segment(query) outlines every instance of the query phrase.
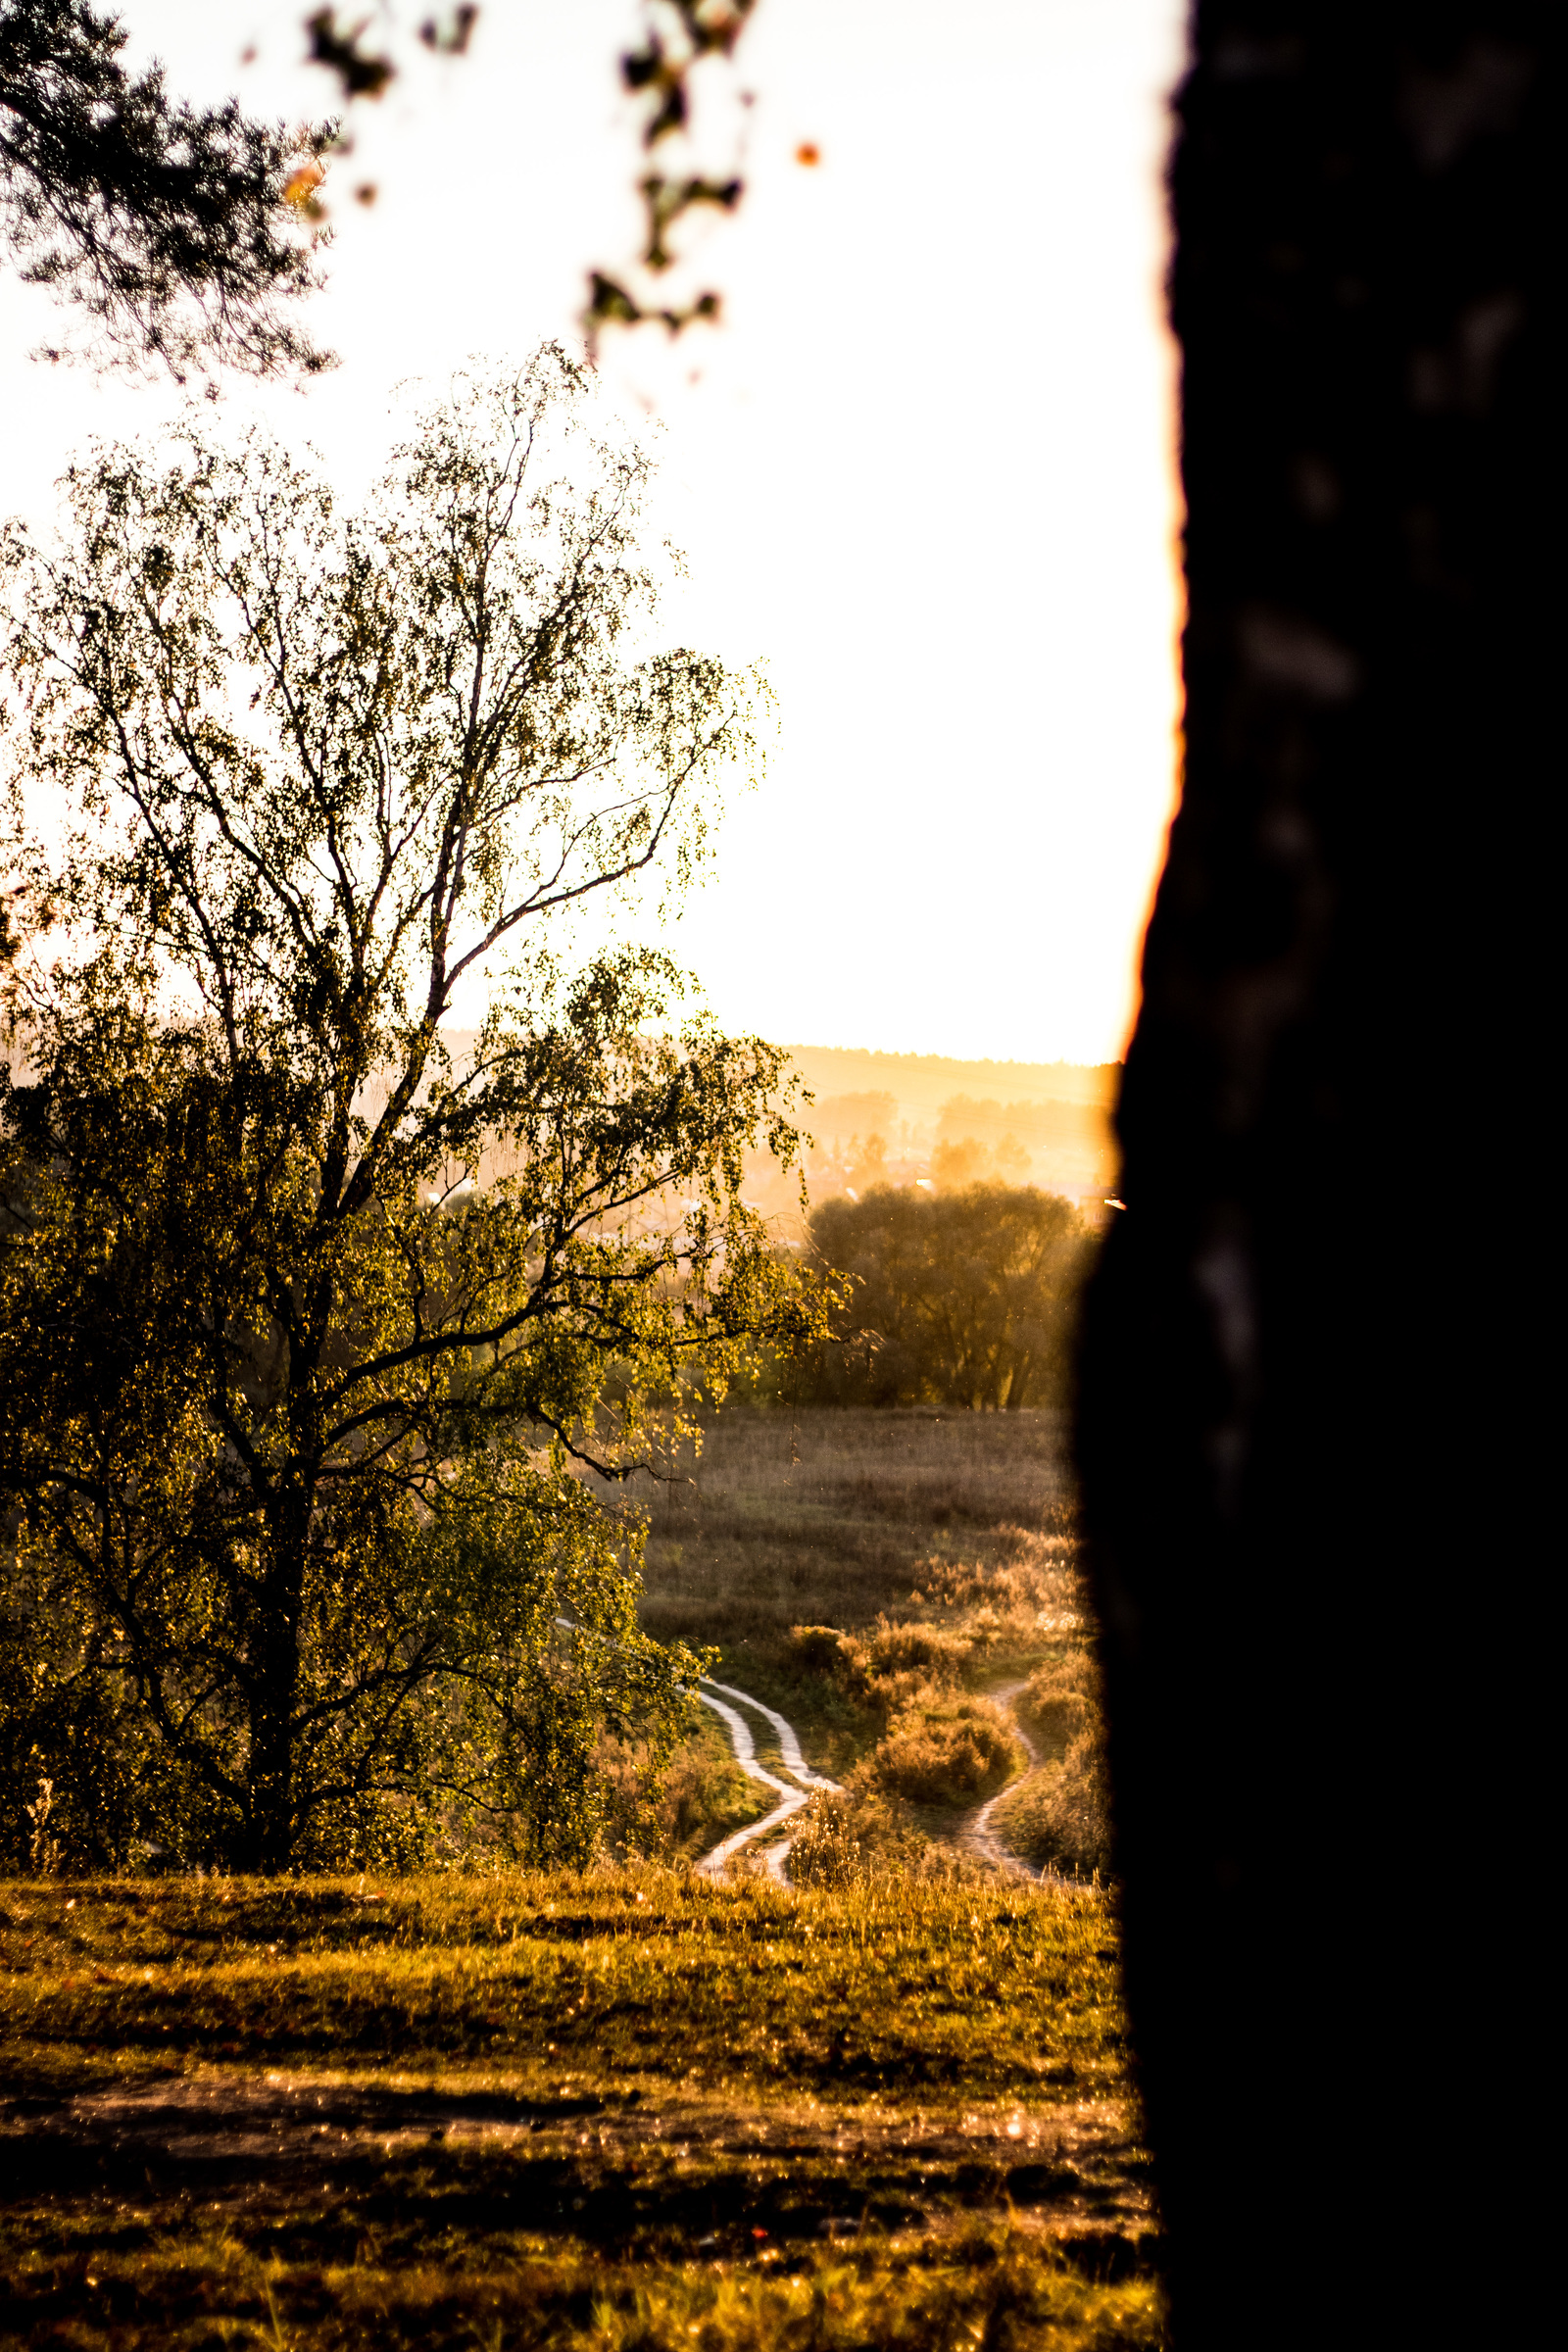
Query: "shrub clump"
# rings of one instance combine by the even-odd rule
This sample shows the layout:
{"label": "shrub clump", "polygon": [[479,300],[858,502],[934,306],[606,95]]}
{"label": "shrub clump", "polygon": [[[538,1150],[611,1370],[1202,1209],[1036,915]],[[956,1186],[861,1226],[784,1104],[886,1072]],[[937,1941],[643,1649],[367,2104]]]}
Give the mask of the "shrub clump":
{"label": "shrub clump", "polygon": [[788,1868],[791,1881],[799,1886],[834,1889],[862,1884],[890,1873],[919,1870],[929,1852],[929,1842],[908,1820],[905,1809],[860,1773],[842,1790],[817,1795],[804,1814],[791,1845]]}
{"label": "shrub clump", "polygon": [[835,1628],[819,1625],[796,1625],[790,1628],[790,1641],[794,1661],[804,1671],[831,1676],[836,1681],[841,1680],[845,1648],[849,1638]]}
{"label": "shrub clump", "polygon": [[760,1808],[758,1787],[745,1776],[729,1752],[727,1742],[710,1719],[701,1720],[661,1772],[646,1744],[602,1740],[596,1760],[599,1775],[610,1793],[606,1831],[600,1843],[600,1858],[612,1862],[693,1860],[731,1832],[756,1819]]}
{"label": "shrub clump", "polygon": [[1004,1716],[992,1702],[979,1699],[958,1702],[937,1712],[924,1710],[900,1718],[868,1759],[883,1788],[915,1803],[938,1804],[976,1796],[1004,1778],[1016,1765],[1016,1750]]}
{"label": "shrub clump", "polygon": [[850,1774],[842,1790],[813,1798],[792,1842],[789,1865],[791,1880],[803,1886],[834,1887],[859,1884],[895,1871],[929,1876],[971,1867],[927,1836],[912,1808],[972,1802],[1017,1767],[1017,1752],[1004,1714],[987,1699],[947,1699],[927,1689],[920,1703],[899,1717],[882,1740]]}
{"label": "shrub clump", "polygon": [[1089,1735],[1098,1741],[1102,1736],[1100,1675],[1092,1650],[1076,1645],[1058,1651],[1035,1669],[1017,1701],[1018,1713],[1025,1727],[1049,1759],[1062,1759],[1077,1740]]}
{"label": "shrub clump", "polygon": [[868,1633],[859,1636],[821,1626],[794,1626],[790,1633],[795,1658],[806,1670],[828,1675],[846,1695],[887,1718],[904,1709],[917,1690],[929,1687],[945,1690],[959,1688],[972,1646],[965,1633],[915,1622],[895,1622],[882,1614]]}
{"label": "shrub clump", "polygon": [[1102,1740],[1099,1725],[1073,1741],[1064,1757],[1040,1769],[1004,1799],[994,1819],[1007,1844],[1037,1867],[1081,1879],[1108,1875],[1112,1864],[1110,1804]]}

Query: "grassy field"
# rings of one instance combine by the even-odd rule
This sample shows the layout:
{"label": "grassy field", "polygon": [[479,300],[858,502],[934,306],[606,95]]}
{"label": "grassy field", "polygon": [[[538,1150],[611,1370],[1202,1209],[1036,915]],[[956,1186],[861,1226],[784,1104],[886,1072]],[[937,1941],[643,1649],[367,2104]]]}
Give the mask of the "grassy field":
{"label": "grassy field", "polygon": [[[905,1866],[959,1843],[976,1802],[1017,1778],[1000,1809],[1014,1848],[1032,1863],[1089,1876],[1106,1860],[1098,1697],[1079,1578],[1075,1511],[1066,1468],[1064,1416],[1050,1411],[984,1415],[816,1408],[796,1413],[726,1412],[677,1457],[652,1496],[643,1619],[651,1631],[718,1646],[721,1676],[782,1710],[805,1736],[812,1762],[850,1784],[845,1804],[818,1804],[822,1859],[855,1846]],[[738,1790],[710,1743],[677,1768],[687,1825],[700,1818],[711,1843],[748,1804],[754,1818],[769,1799]],[[1002,1692],[1016,1698],[1044,1767],[1029,1775]],[[813,1841],[808,1832],[797,1869],[809,1868]]]}
{"label": "grassy field", "polygon": [[1017,1532],[1070,1541],[1074,1513],[1065,1463],[1063,1415],[1042,1411],[1004,1416],[804,1407],[799,1414],[738,1410],[719,1415],[706,1432],[700,1452],[683,1447],[668,1479],[653,1491],[645,1621],[654,1632],[685,1634],[722,1644],[728,1665],[786,1666],[789,1627],[800,1622],[864,1626],[885,1611],[902,1611],[932,1558],[1001,1569],[1015,1551]]}
{"label": "grassy field", "polygon": [[1113,1924],[1098,1890],[920,1880],[804,1894],[644,1867],[565,1877],[271,1886],[236,1881],[13,1885],[0,1889],[6,1991],[3,2339],[49,2346],[384,2345],[740,2346],[1154,2346],[1162,2337],[1150,2200],[1123,2066]]}
{"label": "grassy field", "polygon": [[[5,1969],[1,2340],[78,2352],[358,2345],[718,2352],[1155,2347],[1164,2341],[1156,2229],[1124,2057],[1113,1903],[1099,1884],[1000,1877],[967,1857],[963,1832],[982,1796],[1005,1788],[1014,1842],[1060,1864],[1099,1727],[1059,1428],[1054,1417],[725,1414],[658,1493],[650,1533],[645,1621],[719,1646],[722,1676],[782,1709],[847,1795],[814,1803],[783,1887],[745,1873],[714,1886],[688,1860],[761,1806],[706,1719],[671,1772],[655,1854],[588,1873],[332,1883],[33,1881],[0,1887],[0,1965]],[[1048,1762],[1021,1775],[1018,1722]]]}

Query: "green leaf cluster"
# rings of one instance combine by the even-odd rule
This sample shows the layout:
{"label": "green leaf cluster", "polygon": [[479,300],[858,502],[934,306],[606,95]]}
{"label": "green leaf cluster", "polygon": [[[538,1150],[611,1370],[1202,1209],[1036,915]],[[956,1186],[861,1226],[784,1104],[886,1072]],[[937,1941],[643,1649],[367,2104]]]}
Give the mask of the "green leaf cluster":
{"label": "green leaf cluster", "polygon": [[1063,1198],[1029,1187],[978,1182],[947,1194],[876,1185],[862,1200],[830,1199],[811,1215],[810,1238],[819,1262],[845,1282],[852,1303],[833,1340],[804,1353],[797,1389],[800,1401],[900,1405],[937,1403],[960,1410],[1013,1410],[1062,1401],[1068,1380],[1077,1306],[1096,1244],[1076,1208]]}

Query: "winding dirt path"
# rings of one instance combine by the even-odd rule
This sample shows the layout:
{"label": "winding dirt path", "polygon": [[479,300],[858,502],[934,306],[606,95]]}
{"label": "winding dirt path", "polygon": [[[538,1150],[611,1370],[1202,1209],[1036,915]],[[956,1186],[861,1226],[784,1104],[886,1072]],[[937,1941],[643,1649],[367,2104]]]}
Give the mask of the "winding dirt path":
{"label": "winding dirt path", "polygon": [[[763,1817],[727,1837],[695,1865],[702,1875],[717,1877],[744,1848],[769,1837],[803,1809],[815,1789],[836,1790],[839,1785],[807,1766],[796,1730],[777,1711],[733,1686],[710,1680],[696,1695],[725,1723],[739,1768],[750,1778],[776,1791],[782,1801]],[[1005,1845],[993,1823],[994,1810],[1026,1774],[1041,1764],[1041,1754],[1010,1704],[1028,1686],[1019,1680],[988,1694],[1007,1709],[1013,1734],[1025,1756],[1024,1768],[972,1813],[958,1830],[956,1847],[1004,1875],[1038,1880],[1045,1876]],[[752,1728],[730,1700],[737,1700],[770,1725],[777,1736],[785,1769],[799,1786],[792,1786],[759,1763]],[[784,1837],[767,1846],[763,1858],[768,1875],[779,1885],[789,1885],[787,1864],[793,1838]]]}
{"label": "winding dirt path", "polygon": [[[697,1697],[725,1723],[737,1764],[748,1777],[779,1793],[782,1801],[762,1818],[728,1836],[695,1865],[701,1875],[717,1877],[737,1854],[782,1826],[806,1806],[815,1789],[835,1790],[839,1785],[807,1767],[797,1733],[784,1717],[751,1695],[728,1685],[714,1683],[698,1690]],[[752,1727],[728,1699],[735,1699],[757,1712],[775,1730],[787,1771],[799,1787],[782,1780],[759,1763]],[[769,1849],[765,1858],[768,1874],[781,1884],[788,1884],[785,1867],[791,1840],[785,1838]],[[725,1698],[710,1695],[710,1691],[724,1691]]]}
{"label": "winding dirt path", "polygon": [[975,1811],[959,1832],[957,1842],[960,1848],[1006,1875],[1038,1879],[1044,1875],[1005,1845],[992,1823],[994,1810],[1027,1773],[1036,1769],[1042,1761],[1039,1750],[1022,1726],[1010,1702],[1028,1687],[1025,1680],[994,1690],[989,1695],[1007,1709],[1013,1733],[1025,1755],[1024,1773],[1016,1775]]}
{"label": "winding dirt path", "polygon": [[836,1791],[839,1785],[807,1767],[797,1734],[784,1717],[750,1694],[709,1677],[708,1687],[729,1698],[738,1699],[767,1721],[776,1733],[786,1768],[794,1778],[810,1788]]}

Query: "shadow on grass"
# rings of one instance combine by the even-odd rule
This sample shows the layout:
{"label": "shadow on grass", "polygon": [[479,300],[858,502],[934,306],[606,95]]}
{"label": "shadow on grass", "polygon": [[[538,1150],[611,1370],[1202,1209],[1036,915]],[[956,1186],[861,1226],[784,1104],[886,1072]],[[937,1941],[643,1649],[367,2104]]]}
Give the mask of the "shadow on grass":
{"label": "shadow on grass", "polygon": [[[759,2126],[744,2113],[646,2105],[636,2098],[541,2097],[302,2082],[275,2084],[201,2077],[59,2104],[24,2099],[7,2105],[1,2212],[140,2195],[163,2203],[200,2198],[214,2210],[291,2213],[291,2259],[347,2260],[363,2234],[452,2230],[466,2239],[564,2227],[574,2238],[619,2252],[664,2257],[733,2236],[732,2252],[830,2235],[839,2228],[925,2229],[978,2209],[1051,2214],[1080,2227],[1100,2219],[1129,2220],[1129,2144],[1115,2123],[1079,2120],[1070,2132],[1027,2152],[1000,2138],[971,2139],[951,2125],[887,2127],[846,2139],[843,2124]],[[1137,2229],[1115,2260],[1144,2241]]]}
{"label": "shadow on grass", "polygon": [[158,2319],[181,2342],[205,2313],[253,2311],[266,2339],[267,2281],[286,2282],[291,2325],[334,2330],[369,2273],[414,2294],[436,2340],[447,2332],[437,2305],[471,2326],[478,2283],[502,2281],[510,2313],[587,2328],[604,2294],[641,2294],[651,2279],[754,2277],[759,2284],[815,2278],[826,2264],[883,2278],[894,2240],[906,2247],[900,2262],[966,2273],[966,2294],[984,2301],[987,2272],[1021,2255],[1105,2288],[1151,2276],[1158,2242],[1139,2216],[1118,2207],[1125,2185],[1114,2168],[1049,2155],[1022,2163],[964,2151],[950,2133],[886,2140],[870,2151],[782,2132],[763,2147],[740,2130],[698,2138],[691,2118],[619,2117],[620,2138],[581,2128],[604,2103],[334,2088],[254,2090],[221,2108],[200,2083],[24,2120],[25,2165],[9,2166],[0,2221],[28,2250],[0,2300],[0,2336],[36,2345],[142,2335]]}

